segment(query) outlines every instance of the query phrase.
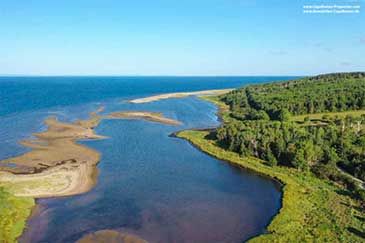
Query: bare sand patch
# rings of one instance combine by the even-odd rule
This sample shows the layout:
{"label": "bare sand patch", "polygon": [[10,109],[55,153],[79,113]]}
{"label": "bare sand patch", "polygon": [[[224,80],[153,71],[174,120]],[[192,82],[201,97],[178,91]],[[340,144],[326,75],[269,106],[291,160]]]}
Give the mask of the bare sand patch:
{"label": "bare sand patch", "polygon": [[134,111],[126,111],[116,112],[103,116],[98,116],[98,113],[105,109],[102,107],[91,113],[89,120],[78,120],[74,123],[69,123],[59,122],[54,116],[44,120],[48,127],[46,131],[38,133],[33,133],[36,139],[27,139],[20,142],[25,147],[33,148],[30,152],[11,158],[0,161],[0,186],[4,186],[8,190],[17,196],[22,196],[38,198],[65,196],[73,195],[83,193],[89,190],[95,185],[98,172],[96,166],[100,159],[100,154],[98,151],[77,143],[76,141],[82,139],[102,139],[106,137],[95,134],[94,129],[103,119],[141,119],[175,125],[180,125],[181,123],[177,121],[163,117],[161,113]]}
{"label": "bare sand patch", "polygon": [[182,123],[178,121],[172,119],[166,118],[162,116],[162,113],[150,112],[141,112],[127,111],[124,111],[120,112],[114,112],[109,115],[114,118],[127,119],[144,119],[150,121],[163,123],[173,125],[182,125]]}
{"label": "bare sand patch", "polygon": [[127,102],[132,103],[136,103],[134,104],[143,103],[147,103],[165,99],[174,98],[180,98],[197,95],[203,96],[220,95],[227,93],[233,90],[234,89],[222,89],[218,90],[207,90],[203,91],[187,92],[183,92],[171,93],[163,94],[142,98],[134,99]]}

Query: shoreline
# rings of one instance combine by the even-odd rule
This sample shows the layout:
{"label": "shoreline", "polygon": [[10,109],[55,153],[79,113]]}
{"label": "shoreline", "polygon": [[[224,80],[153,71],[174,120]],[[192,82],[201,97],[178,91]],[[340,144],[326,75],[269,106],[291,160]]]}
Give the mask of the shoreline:
{"label": "shoreline", "polygon": [[[283,181],[276,177],[272,177],[266,174],[248,167],[246,167],[240,164],[238,164],[228,159],[225,159],[220,157],[216,155],[205,152],[203,147],[198,144],[194,143],[194,142],[179,135],[181,133],[192,131],[201,132],[209,132],[216,128],[195,128],[193,129],[182,130],[175,132],[172,133],[168,136],[172,137],[185,140],[192,146],[202,152],[214,158],[244,170],[245,172],[273,181],[275,184],[279,189],[281,193],[283,193],[282,189],[284,188],[285,184]],[[282,205],[282,201],[281,199],[281,203]]]}
{"label": "shoreline", "polygon": [[[241,157],[235,153],[226,151],[214,144],[214,140],[209,140],[205,138],[210,128],[204,129],[186,130],[174,132],[170,136],[184,139],[201,151],[220,160],[242,168],[257,175],[270,179],[279,186],[282,194],[281,206],[265,228],[267,232],[255,236],[249,239],[250,242],[270,242],[284,240],[284,242],[299,240],[301,241],[318,239],[321,240],[321,235],[316,235],[315,229],[310,227],[313,225],[307,225],[306,220],[322,223],[333,224],[326,221],[332,222],[339,216],[334,211],[339,211],[348,221],[352,214],[352,207],[345,206],[353,203],[346,197],[336,192],[337,187],[326,182],[310,176],[311,175],[303,175],[294,170],[278,167],[269,167],[263,163],[258,159]],[[179,125],[161,121],[161,113],[122,111],[99,117],[95,114],[90,113],[91,119],[84,121],[76,121],[74,125],[83,126],[90,130],[97,126],[102,119],[142,119],[155,122],[161,122],[172,125]],[[227,117],[227,106],[214,97],[204,95],[203,99],[214,103],[219,108],[218,115],[222,125]],[[34,149],[44,146],[40,143],[34,143],[34,141],[27,141],[24,143],[35,147]],[[352,237],[347,235],[345,227],[339,232],[335,232],[343,237],[353,239]],[[329,234],[329,236],[335,243],[337,238]],[[151,96],[154,98],[148,102],[157,101],[156,96]],[[172,98],[179,98],[174,93]],[[172,123],[180,123],[176,121]],[[104,137],[100,136],[99,139]]]}
{"label": "shoreline", "polygon": [[[75,140],[84,139],[101,139],[105,137],[96,135],[90,127],[75,124],[58,122],[56,118],[49,118],[44,121],[48,126],[48,130],[38,133],[34,133],[35,139],[30,139],[19,142],[24,146],[31,148],[31,151],[21,155],[1,161],[0,182],[10,192],[16,196],[25,197],[42,198],[74,195],[88,191],[96,183],[95,178],[97,174],[96,170],[96,166],[100,159],[100,153],[86,146],[80,144]],[[3,167],[10,163],[16,166],[9,168]]]}
{"label": "shoreline", "polygon": [[17,156],[0,161],[0,185],[7,189],[11,193],[19,197],[44,198],[69,196],[84,193],[88,191],[96,184],[98,172],[97,165],[100,160],[101,154],[97,151],[79,143],[77,141],[83,139],[91,140],[96,139],[103,139],[106,137],[95,134],[94,128],[98,126],[101,121],[107,119],[141,119],[149,121],[172,125],[182,125],[179,121],[163,117],[161,113],[136,111],[121,111],[108,114],[110,115],[98,116],[99,112],[103,111],[105,107],[101,107],[95,111],[91,112],[89,120],[77,120],[73,123],[66,123],[60,122],[54,117],[46,119],[45,122],[48,126],[47,130],[39,133],[33,133],[36,139],[27,139],[19,142],[24,146],[31,148],[31,151]]}
{"label": "shoreline", "polygon": [[[210,140],[205,137],[209,134],[209,129],[190,129],[177,132],[171,135],[185,140],[201,151],[218,159],[254,172],[269,179],[279,183],[282,194],[281,207],[265,228],[267,232],[254,236],[247,241],[252,242],[313,242],[311,241],[325,242],[329,241],[334,242],[359,242],[359,236],[353,234],[348,230],[348,226],[355,226],[354,217],[364,215],[360,212],[354,213],[357,209],[357,203],[347,196],[342,194],[338,193],[339,188],[333,184],[305,174],[289,168],[275,167],[270,167],[264,164],[261,160],[251,157],[241,157],[236,153],[225,150],[217,145],[214,140]],[[226,105],[213,97],[203,97],[204,99],[212,102],[217,105],[219,109],[218,116],[222,118],[224,123],[227,117]],[[317,230],[318,225],[327,228],[326,234]]]}
{"label": "shoreline", "polygon": [[233,90],[234,89],[217,89],[215,90],[206,90],[200,91],[184,92],[180,92],[168,93],[150,96],[142,98],[133,99],[128,101],[128,103],[137,104],[144,103],[148,103],[166,99],[175,98],[182,98],[192,96],[206,96],[221,95],[229,92]]}
{"label": "shoreline", "polygon": [[[18,143],[33,150],[17,156],[0,160],[0,189],[4,188],[5,200],[15,200],[20,204],[15,207],[11,204],[9,209],[3,212],[2,216],[11,220],[3,225],[3,229],[9,228],[13,231],[0,231],[1,235],[0,240],[4,239],[8,241],[16,241],[22,234],[29,218],[34,213],[32,209],[37,206],[36,199],[61,197],[80,194],[88,191],[95,185],[98,173],[97,169],[97,165],[100,159],[100,152],[78,143],[77,140],[92,139],[103,139],[106,137],[94,134],[94,128],[98,126],[101,120],[108,119],[139,119],[171,125],[183,125],[178,121],[163,117],[161,113],[154,112],[132,111],[121,111],[101,116],[97,115],[106,108],[103,105],[96,110],[89,113],[90,118],[86,120],[77,120],[72,123],[66,123],[58,122],[55,117],[48,118],[44,121],[48,127],[46,131],[39,132],[32,135],[37,138],[25,139]],[[74,153],[80,154],[80,149],[90,156],[86,156],[86,160],[76,160],[73,158],[60,159],[66,155],[64,149],[68,149],[71,147]],[[200,92],[189,93],[182,96],[197,94],[212,94],[212,91],[198,91]],[[49,181],[54,183],[47,187]],[[60,184],[63,188],[59,190]],[[18,160],[14,164],[14,159]],[[219,90],[214,92],[223,92]]]}
{"label": "shoreline", "polygon": [[276,217],[278,216],[280,212],[283,207],[284,201],[284,189],[286,185],[281,179],[277,177],[273,177],[263,172],[256,170],[251,167],[248,167],[240,163],[235,162],[226,158],[221,157],[215,154],[209,152],[201,145],[195,142],[187,136],[183,135],[178,135],[185,132],[193,131],[202,132],[208,132],[213,129],[193,129],[183,130],[176,132],[172,133],[170,136],[181,139],[185,140],[192,146],[201,152],[206,154],[212,157],[237,168],[243,169],[247,173],[255,175],[265,179],[273,181],[278,190],[281,194],[280,206],[279,207],[277,213],[273,216],[265,227],[266,233],[258,233],[257,235],[253,236],[244,242],[247,242],[258,237],[262,235],[269,234],[271,233],[268,228]]}
{"label": "shoreline", "polygon": [[[58,122],[56,118],[49,118],[44,121],[49,126],[46,131],[33,134],[37,139],[27,139],[19,142],[24,146],[32,148],[30,152],[11,158],[0,161],[0,186],[3,185],[4,173],[11,174],[11,182],[16,181],[15,177],[26,177],[43,178],[52,181],[52,176],[66,177],[70,177],[69,183],[62,189],[49,193],[50,188],[46,188],[47,193],[35,193],[31,191],[26,194],[18,193],[19,198],[50,198],[61,197],[80,194],[88,191],[95,185],[98,173],[97,168],[100,158],[100,152],[83,145],[76,142],[81,139],[103,139],[106,137],[94,134],[94,128],[98,126],[101,121],[107,119],[139,119],[171,125],[183,125],[178,121],[163,117],[162,113],[137,111],[119,111],[100,116],[98,114],[103,111],[106,107],[99,107],[96,111],[90,112],[90,118],[86,120],[77,120],[73,123],[66,123]],[[29,173],[29,171],[18,171],[14,168],[7,168],[1,167],[5,162],[9,162],[20,157],[16,164],[22,166],[28,166],[25,161],[29,162],[28,155],[40,150],[47,155],[44,151],[47,147],[53,146],[54,151],[63,151],[65,143],[68,144],[67,149],[71,147],[79,147],[75,151],[83,150],[85,154],[89,155],[87,160],[74,159],[62,160],[58,160],[58,163],[52,163],[61,153],[52,154],[48,159],[49,164],[45,163],[38,163],[39,171]],[[225,89],[223,90],[209,90],[193,92],[173,93],[154,96],[133,100],[129,103],[139,103],[152,102],[163,99],[176,98],[181,98],[195,95],[205,100],[211,101],[210,96],[225,94],[233,89]],[[33,209],[24,220],[35,214]],[[56,180],[55,188],[59,188],[59,180]],[[176,136],[180,132],[175,132],[169,136]],[[72,168],[73,164],[77,164],[77,168]],[[228,162],[230,161],[216,157],[223,161]],[[265,176],[265,174],[256,173],[260,176]],[[36,201],[34,205],[32,208],[37,207]],[[249,171],[256,172],[245,167]],[[272,179],[269,175],[267,178]],[[58,143],[54,141],[60,140]],[[189,142],[193,145],[195,143]],[[230,164],[235,165],[235,163]]]}

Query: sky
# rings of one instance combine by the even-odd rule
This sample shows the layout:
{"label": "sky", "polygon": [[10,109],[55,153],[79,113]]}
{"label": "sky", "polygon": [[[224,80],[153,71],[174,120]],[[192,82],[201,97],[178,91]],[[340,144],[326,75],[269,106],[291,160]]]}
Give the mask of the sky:
{"label": "sky", "polygon": [[[185,75],[189,76],[268,75],[311,75],[323,73],[350,71],[365,71],[365,0],[128,0],[71,0],[53,1],[1,0],[0,7],[0,75]],[[303,5],[322,4],[339,4],[361,5],[360,14],[303,14]]]}

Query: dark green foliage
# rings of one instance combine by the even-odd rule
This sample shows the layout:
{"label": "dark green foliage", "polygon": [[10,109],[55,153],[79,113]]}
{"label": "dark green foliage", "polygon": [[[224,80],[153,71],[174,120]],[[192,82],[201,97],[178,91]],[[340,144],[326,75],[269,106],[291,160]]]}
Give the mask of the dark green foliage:
{"label": "dark green foliage", "polygon": [[[217,137],[221,144],[225,144],[229,150],[239,153],[243,156],[253,156],[265,160],[267,164],[271,166],[280,165],[292,167],[305,171],[310,170],[319,177],[336,181],[350,189],[356,189],[352,181],[341,174],[336,168],[337,162],[344,169],[360,179],[365,180],[365,132],[363,128],[365,123],[365,116],[358,117],[348,116],[344,118],[325,115],[313,122],[309,117],[302,122],[291,121],[291,115],[304,115],[314,113],[365,109],[365,73],[347,73],[343,74],[333,74],[282,82],[247,86],[231,92],[220,98],[230,106],[231,116],[236,119],[217,129]],[[355,194],[360,198],[364,196],[364,191],[356,190]]]}
{"label": "dark green foliage", "polygon": [[317,113],[341,111],[352,110],[356,110],[365,108],[365,73],[341,73],[339,74],[332,74],[300,79],[291,81],[246,86],[232,92],[223,97],[223,101],[230,105],[232,111],[238,113],[244,113],[251,108],[258,110],[263,110],[267,112],[273,120],[278,117],[278,110],[283,109],[287,109],[291,114],[295,115]]}
{"label": "dark green foliage", "polygon": [[291,116],[291,115],[288,109],[287,108],[283,108],[277,111],[277,120],[282,121],[289,121]]}
{"label": "dark green foliage", "polygon": [[365,199],[365,190],[363,189],[359,189],[359,188],[355,190],[355,195],[357,199],[362,200],[364,201]]}

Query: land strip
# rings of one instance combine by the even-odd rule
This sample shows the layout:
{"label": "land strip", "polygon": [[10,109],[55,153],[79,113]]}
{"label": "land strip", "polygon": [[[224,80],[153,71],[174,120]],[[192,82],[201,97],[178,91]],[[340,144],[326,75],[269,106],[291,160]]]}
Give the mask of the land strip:
{"label": "land strip", "polygon": [[140,103],[145,103],[154,102],[160,100],[172,98],[181,98],[191,96],[202,96],[221,95],[227,93],[233,90],[234,89],[222,89],[218,90],[209,90],[190,92],[185,92],[169,93],[152,96],[151,96],[143,98],[134,99],[127,102],[136,104]]}

